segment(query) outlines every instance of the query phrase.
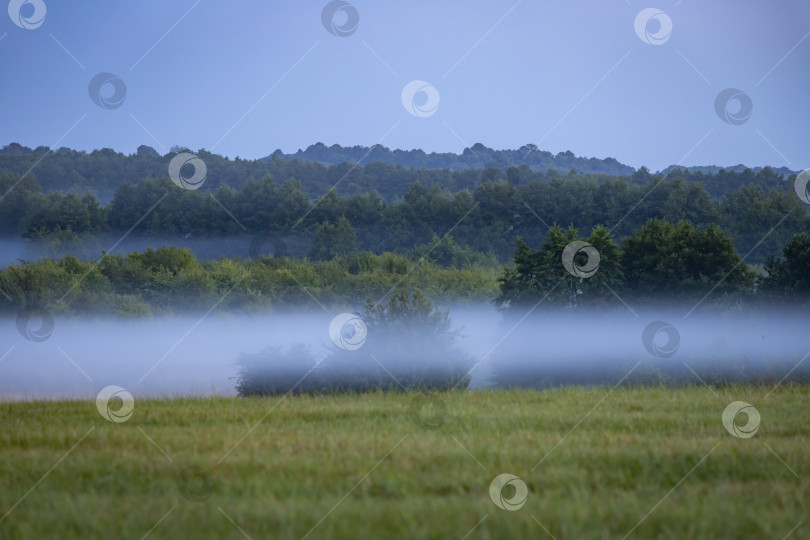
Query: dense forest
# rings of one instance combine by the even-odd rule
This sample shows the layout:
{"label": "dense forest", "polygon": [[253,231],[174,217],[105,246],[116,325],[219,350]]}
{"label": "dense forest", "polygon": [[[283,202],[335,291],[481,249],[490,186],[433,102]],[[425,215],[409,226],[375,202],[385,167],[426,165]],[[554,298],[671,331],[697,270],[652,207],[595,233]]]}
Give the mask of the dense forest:
{"label": "dense forest", "polygon": [[[146,146],[130,157],[106,149],[93,152],[33,150],[12,143],[0,154],[0,237],[23,238],[53,247],[56,256],[37,261],[5,261],[0,274],[0,312],[47,309],[67,313],[108,313],[131,317],[199,310],[216,302],[225,310],[254,311],[294,304],[344,304],[418,288],[434,300],[488,299],[507,310],[543,299],[547,308],[618,308],[622,297],[640,304],[664,301],[690,303],[711,292],[705,306],[747,305],[776,300],[805,304],[808,285],[804,270],[810,262],[810,213],[793,191],[794,175],[784,176],[771,169],[709,172],[672,168],[665,174],[653,174],[644,168],[625,176],[531,169],[528,165],[462,170],[417,169],[383,163],[326,165],[275,155],[264,161],[231,160],[203,152],[197,154],[206,170],[200,189],[183,189],[167,172],[176,152],[161,156]],[[560,264],[567,245],[589,245],[599,253],[598,274],[585,280]],[[152,249],[128,254],[102,251],[98,238],[154,238]],[[172,246],[191,237],[205,242],[226,239],[232,250],[204,257]]]}
{"label": "dense forest", "polygon": [[[46,156],[26,153],[2,156],[0,187],[0,235],[57,242],[61,245],[83,242],[95,235],[158,237],[165,239],[272,236],[285,245],[285,254],[321,260],[354,252],[396,252],[412,255],[448,233],[460,247],[493,256],[503,263],[511,259],[517,237],[536,245],[545,238],[549,227],[556,224],[586,232],[599,225],[605,226],[619,242],[654,217],[675,223],[684,220],[701,229],[713,224],[729,234],[747,263],[763,263],[768,255],[777,255],[794,232],[810,232],[810,215],[792,190],[793,175],[786,178],[769,169],[709,174],[678,169],[655,175],[643,168],[628,176],[591,175],[578,172],[532,171],[527,166],[463,171],[412,169],[378,163],[352,167],[349,163],[327,167],[317,163],[272,159],[266,164],[200,154],[209,173],[199,190],[179,189],[167,176],[167,159],[147,152],[129,157],[103,150],[87,154],[71,151]],[[42,160],[30,175],[24,168],[34,159]],[[106,202],[95,194],[106,189],[114,190]]]}

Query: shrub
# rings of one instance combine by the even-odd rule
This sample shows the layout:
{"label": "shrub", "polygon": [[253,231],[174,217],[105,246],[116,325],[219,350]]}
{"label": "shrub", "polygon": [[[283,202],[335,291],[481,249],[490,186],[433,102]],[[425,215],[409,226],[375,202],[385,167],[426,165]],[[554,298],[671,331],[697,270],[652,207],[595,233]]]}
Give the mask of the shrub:
{"label": "shrub", "polygon": [[387,304],[374,305],[367,301],[363,318],[368,330],[367,340],[358,350],[346,350],[335,347],[320,362],[316,361],[307,347],[301,344],[294,345],[286,351],[276,348],[257,354],[242,354],[238,361],[240,367],[237,386],[238,395],[272,395],[288,393],[329,393],[413,390],[449,390],[468,387],[469,381],[468,371],[472,366],[471,358],[453,345],[461,330],[452,330],[449,313],[435,308],[419,290],[411,294],[403,293],[393,295]]}

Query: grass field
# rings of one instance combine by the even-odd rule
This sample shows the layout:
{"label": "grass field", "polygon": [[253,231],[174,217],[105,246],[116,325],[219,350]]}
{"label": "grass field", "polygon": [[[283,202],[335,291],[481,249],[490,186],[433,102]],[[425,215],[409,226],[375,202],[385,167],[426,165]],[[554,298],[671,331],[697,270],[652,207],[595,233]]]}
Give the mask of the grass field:
{"label": "grass field", "polygon": [[[767,386],[603,389],[573,388],[539,392],[492,392],[439,394],[428,405],[417,393],[285,398],[137,400],[131,418],[119,424],[105,420],[91,401],[0,403],[0,538],[284,538],[402,538],[769,538],[810,538],[810,387],[783,385],[771,393]],[[761,414],[761,426],[754,438],[735,438],[724,427],[720,417],[728,404],[740,400],[753,404]],[[500,473],[514,473],[529,487],[524,507],[514,511],[500,509],[489,496],[490,482]],[[502,494],[509,499],[515,490],[507,485]]]}

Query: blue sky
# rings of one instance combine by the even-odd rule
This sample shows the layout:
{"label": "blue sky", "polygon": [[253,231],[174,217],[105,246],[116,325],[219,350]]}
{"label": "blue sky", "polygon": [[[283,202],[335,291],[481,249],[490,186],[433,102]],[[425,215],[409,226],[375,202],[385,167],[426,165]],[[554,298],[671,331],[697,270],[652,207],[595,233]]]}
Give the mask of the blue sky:
{"label": "blue sky", "polygon": [[[581,156],[612,157],[633,166],[658,170],[668,165],[733,164],[785,166],[798,170],[810,167],[810,131],[805,127],[810,114],[810,3],[805,0],[665,0],[651,3],[634,0],[531,0],[496,2],[444,1],[352,1],[331,19],[339,28],[353,8],[360,22],[345,38],[328,32],[321,20],[326,1],[232,1],[194,0],[121,2],[36,0],[46,6],[45,18],[36,29],[21,28],[8,16],[0,16],[0,63],[3,79],[0,107],[0,146],[14,141],[30,146],[64,146],[88,150],[107,147],[130,154],[143,143],[165,152],[175,144],[242,158],[260,158],[279,148],[288,153],[317,142],[459,152],[476,141],[495,148],[516,148],[531,142],[552,153],[569,150]],[[127,85],[123,103],[115,109],[100,108],[89,98],[88,83],[100,72],[113,73]],[[737,88],[751,99],[752,114],[735,125],[719,118],[714,100],[726,88]],[[430,83],[439,97],[438,107],[419,117],[404,108],[401,92],[413,79]],[[11,0],[12,13],[19,3],[29,26],[38,26],[35,4]],[[660,15],[650,18],[638,36],[634,26],[637,14],[652,6]],[[732,100],[724,110],[734,117],[740,102]],[[673,31],[659,36],[668,18]],[[415,95],[417,111],[426,96]]]}

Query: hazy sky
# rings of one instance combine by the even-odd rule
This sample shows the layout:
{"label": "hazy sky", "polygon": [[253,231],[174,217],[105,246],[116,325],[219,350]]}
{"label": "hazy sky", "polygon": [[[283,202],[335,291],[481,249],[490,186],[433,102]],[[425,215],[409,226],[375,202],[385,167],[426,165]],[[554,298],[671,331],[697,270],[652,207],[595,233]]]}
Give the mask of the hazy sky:
{"label": "hazy sky", "polygon": [[[258,158],[279,148],[288,153],[316,142],[458,152],[477,141],[494,148],[516,148],[530,142],[554,153],[569,150],[578,155],[615,158],[636,167],[644,165],[656,170],[671,164],[768,165],[810,168],[810,132],[805,126],[810,114],[810,3],[806,0],[662,0],[652,4],[637,0],[407,1],[352,1],[350,6],[334,4],[334,35],[324,26],[322,14],[327,1],[232,1],[195,0],[119,2],[48,0],[11,0],[10,15],[0,18],[0,64],[3,73],[0,106],[0,146],[14,141],[27,145],[65,146],[89,150],[106,146],[129,154],[145,143],[164,153],[173,145],[203,148],[232,157]],[[125,84],[126,95],[113,96],[113,84],[101,85],[101,96],[113,99],[108,110],[91,101],[88,88],[95,75],[111,72]],[[414,79],[427,82],[432,95],[417,93],[411,114],[403,104],[402,91]],[[716,113],[715,98],[729,87],[744,93],[719,108],[726,121]],[[424,100],[439,97],[438,106]],[[355,11],[360,23],[352,27]]]}

